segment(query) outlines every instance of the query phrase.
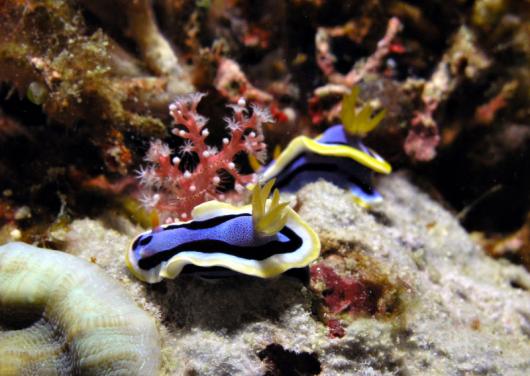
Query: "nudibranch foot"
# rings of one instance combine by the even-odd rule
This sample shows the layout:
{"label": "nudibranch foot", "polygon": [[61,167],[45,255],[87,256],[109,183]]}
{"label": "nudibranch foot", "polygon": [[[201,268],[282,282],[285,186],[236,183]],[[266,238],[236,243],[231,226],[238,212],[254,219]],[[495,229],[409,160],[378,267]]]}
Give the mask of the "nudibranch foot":
{"label": "nudibranch foot", "polygon": [[129,268],[136,277],[150,283],[156,283],[165,278],[174,278],[186,269],[201,268],[201,275],[211,271],[218,272],[220,268],[260,278],[271,278],[283,273],[290,269],[304,267],[317,258],[320,251],[320,241],[312,229],[286,203],[280,203],[279,192],[275,191],[271,200],[266,198],[275,182],[271,181],[262,189],[258,184],[254,189],[251,205],[240,207],[216,201],[210,201],[197,206],[192,213],[192,221],[161,226],[157,231],[148,231],[136,237],[126,255],[126,261]]}
{"label": "nudibranch foot", "polygon": [[[189,264],[184,266],[179,276],[190,276],[199,278],[205,281],[214,283],[217,281],[228,278],[237,277],[252,278],[263,279],[255,276],[244,275],[238,272],[222,267],[199,267]],[[307,286],[309,284],[310,276],[309,266],[298,268],[292,268],[275,277],[286,277],[294,279]]]}

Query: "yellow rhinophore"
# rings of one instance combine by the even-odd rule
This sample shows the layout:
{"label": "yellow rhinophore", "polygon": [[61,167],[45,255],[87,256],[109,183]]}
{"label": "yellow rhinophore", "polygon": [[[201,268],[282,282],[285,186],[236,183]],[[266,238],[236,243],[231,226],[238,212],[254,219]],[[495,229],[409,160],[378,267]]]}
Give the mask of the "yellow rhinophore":
{"label": "yellow rhinophore", "polygon": [[[286,208],[289,203],[280,203],[280,197],[278,189],[275,189],[273,195],[272,200],[266,201],[275,182],[274,178],[265,184],[262,189],[258,183],[253,187],[251,206],[252,204],[252,214],[255,231],[260,234],[266,236],[271,236],[275,234],[283,228],[287,221],[287,213]],[[266,207],[267,202],[269,202],[268,208]]]}
{"label": "yellow rhinophore", "polygon": [[373,130],[382,120],[386,114],[386,110],[381,111],[375,115],[373,115],[373,107],[369,104],[364,104],[360,111],[356,111],[356,105],[360,89],[358,86],[354,86],[350,94],[344,96],[342,101],[341,118],[342,123],[347,132],[353,135],[363,136]]}

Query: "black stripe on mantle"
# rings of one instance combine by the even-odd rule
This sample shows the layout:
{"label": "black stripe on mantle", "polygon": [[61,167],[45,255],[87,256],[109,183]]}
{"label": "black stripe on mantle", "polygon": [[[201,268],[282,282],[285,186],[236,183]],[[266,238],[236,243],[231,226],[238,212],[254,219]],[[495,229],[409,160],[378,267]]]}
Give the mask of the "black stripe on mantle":
{"label": "black stripe on mantle", "polygon": [[[143,270],[148,270],[157,266],[161,263],[170,259],[179,253],[188,251],[192,251],[204,253],[221,253],[245,259],[261,261],[269,257],[279,254],[285,254],[295,252],[301,247],[303,242],[301,237],[288,227],[284,226],[279,232],[289,240],[286,242],[279,242],[275,236],[271,237],[271,240],[257,246],[249,247],[236,246],[223,241],[211,239],[205,239],[184,243],[166,250],[160,251],[153,255],[139,260],[138,263],[139,268]],[[185,228],[195,230],[199,230],[213,227],[239,216],[248,216],[251,221],[251,214],[244,214],[226,215],[213,218],[202,221],[194,221],[181,224],[171,225],[166,227],[161,231],[176,230],[179,228]],[[138,238],[133,245],[133,249],[138,243]]]}

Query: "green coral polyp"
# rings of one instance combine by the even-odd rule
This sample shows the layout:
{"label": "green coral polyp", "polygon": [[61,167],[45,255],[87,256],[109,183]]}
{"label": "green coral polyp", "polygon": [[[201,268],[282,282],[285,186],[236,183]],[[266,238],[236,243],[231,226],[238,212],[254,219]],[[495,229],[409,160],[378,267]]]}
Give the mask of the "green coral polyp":
{"label": "green coral polyp", "polygon": [[42,83],[35,81],[31,82],[29,86],[28,85],[27,96],[28,100],[37,105],[39,105],[43,104],[46,99],[48,95],[48,91],[46,87]]}

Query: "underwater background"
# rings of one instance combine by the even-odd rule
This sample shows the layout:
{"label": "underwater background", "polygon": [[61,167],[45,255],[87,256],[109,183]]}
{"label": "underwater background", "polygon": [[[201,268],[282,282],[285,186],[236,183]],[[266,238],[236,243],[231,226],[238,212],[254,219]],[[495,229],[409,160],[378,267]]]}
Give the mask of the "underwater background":
{"label": "underwater background", "polygon": [[0,375],[472,375],[529,375],[530,369],[530,4],[529,0],[350,0],[133,0],[0,0]]}

